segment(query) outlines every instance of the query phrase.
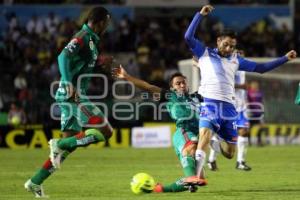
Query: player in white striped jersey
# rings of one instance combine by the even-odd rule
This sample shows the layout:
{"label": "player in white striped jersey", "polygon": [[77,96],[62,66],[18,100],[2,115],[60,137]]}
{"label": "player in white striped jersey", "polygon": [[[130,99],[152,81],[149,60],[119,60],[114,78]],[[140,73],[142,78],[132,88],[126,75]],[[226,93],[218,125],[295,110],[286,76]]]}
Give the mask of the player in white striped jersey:
{"label": "player in white striped jersey", "polygon": [[202,18],[210,13],[214,9],[211,5],[206,5],[198,12],[195,15],[185,34],[185,39],[194,55],[199,59],[198,62],[200,67],[201,75],[200,94],[204,97],[204,101],[201,106],[199,126],[199,140],[196,153],[195,155],[197,163],[197,176],[204,179],[203,167],[205,163],[206,155],[206,151],[209,145],[211,137],[213,133],[223,140],[220,150],[225,157],[230,158],[234,156],[238,134],[236,124],[237,112],[235,107],[234,80],[235,73],[239,70],[244,71],[263,73],[271,70],[283,64],[289,60],[296,58],[296,52],[293,50],[287,53],[286,55],[267,63],[257,63],[243,58],[234,52],[236,41],[236,35],[231,31],[225,31],[217,36],[217,48],[213,48],[205,47],[202,42],[195,38],[196,29]]}

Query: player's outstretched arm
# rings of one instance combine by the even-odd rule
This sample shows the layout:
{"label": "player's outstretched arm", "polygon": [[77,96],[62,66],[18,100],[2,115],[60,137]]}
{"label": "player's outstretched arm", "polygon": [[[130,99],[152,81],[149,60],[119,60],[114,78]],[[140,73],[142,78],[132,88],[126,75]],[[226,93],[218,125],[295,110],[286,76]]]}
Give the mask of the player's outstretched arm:
{"label": "player's outstretched arm", "polygon": [[201,11],[196,13],[185,34],[185,40],[188,45],[191,49],[194,54],[199,58],[201,57],[205,50],[205,46],[197,39],[195,38],[195,34],[197,27],[201,20],[203,16],[205,16],[209,14],[214,9],[211,5],[207,5],[202,7]]}
{"label": "player's outstretched arm", "polygon": [[297,54],[295,50],[290,50],[286,55],[269,62],[263,63],[258,63],[248,60],[239,57],[239,70],[244,71],[253,72],[264,73],[272,70],[291,60],[295,59],[297,56]]}
{"label": "player's outstretched arm", "polygon": [[128,74],[127,73],[124,68],[123,68],[121,64],[120,66],[112,69],[112,73],[113,77],[121,79],[126,80],[133,83],[135,86],[141,89],[148,91],[152,93],[159,93],[163,90],[162,89],[154,85],[152,85],[147,82],[132,76]]}

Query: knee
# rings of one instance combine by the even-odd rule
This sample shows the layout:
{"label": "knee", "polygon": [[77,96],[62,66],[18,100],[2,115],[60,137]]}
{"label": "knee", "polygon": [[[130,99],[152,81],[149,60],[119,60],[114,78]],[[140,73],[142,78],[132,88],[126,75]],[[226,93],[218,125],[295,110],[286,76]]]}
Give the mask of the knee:
{"label": "knee", "polygon": [[231,159],[234,157],[234,153],[230,152],[228,153],[228,157],[226,158]]}
{"label": "knee", "polygon": [[229,149],[228,153],[227,151],[227,156],[225,156],[226,158],[231,159],[234,157],[235,153],[235,149]]}
{"label": "knee", "polygon": [[113,134],[113,130],[111,126],[108,124],[103,127],[99,128],[100,130],[103,134],[106,140],[110,138],[111,138],[112,134]]}
{"label": "knee", "polygon": [[194,157],[197,146],[195,143],[193,143],[189,145],[184,148],[183,148],[182,152],[182,156],[190,156]]}
{"label": "knee", "polygon": [[240,128],[238,132],[239,134],[239,136],[246,137],[248,137],[249,133],[248,129],[244,128]]}
{"label": "knee", "polygon": [[199,142],[204,143],[202,144],[208,145],[212,135],[212,131],[210,129],[206,128],[201,128],[199,134]]}

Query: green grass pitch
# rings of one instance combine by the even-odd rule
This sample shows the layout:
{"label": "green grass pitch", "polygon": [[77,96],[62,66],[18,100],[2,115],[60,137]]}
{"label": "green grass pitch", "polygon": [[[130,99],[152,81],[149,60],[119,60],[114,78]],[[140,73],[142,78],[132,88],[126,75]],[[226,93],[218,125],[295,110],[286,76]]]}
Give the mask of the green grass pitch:
{"label": "green grass pitch", "polygon": [[[254,169],[250,172],[239,171],[235,169],[235,159],[231,160],[227,160],[219,156],[218,162],[220,170],[216,172],[207,171],[209,184],[205,187],[200,187],[196,193],[188,193],[190,192],[135,195],[131,193],[129,184],[132,176],[136,173],[141,172],[146,172],[152,175],[156,181],[163,183],[169,183],[182,176],[181,167],[172,149],[134,149],[130,148],[114,149],[107,148],[101,149],[81,149],[76,152],[67,159],[61,169],[54,174],[44,184],[45,193],[49,195],[50,199],[59,200],[100,200],[105,199],[120,200],[151,199],[155,200],[159,199],[166,200],[170,199],[209,200],[284,200],[300,199],[300,146],[281,146],[275,147],[249,148],[248,161]],[[0,200],[25,200],[34,199],[32,194],[25,191],[23,187],[24,182],[37,170],[48,155],[48,151],[39,149],[31,150],[16,150],[0,149]]]}

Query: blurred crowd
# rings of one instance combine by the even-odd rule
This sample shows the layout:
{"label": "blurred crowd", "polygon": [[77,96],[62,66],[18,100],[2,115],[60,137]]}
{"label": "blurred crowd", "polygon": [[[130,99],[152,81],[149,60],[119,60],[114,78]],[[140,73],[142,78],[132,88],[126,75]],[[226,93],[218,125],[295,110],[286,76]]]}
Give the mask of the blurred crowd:
{"label": "blurred crowd", "polygon": [[[0,87],[0,111],[8,111],[11,102],[16,102],[25,111],[28,123],[43,122],[49,122],[49,107],[54,100],[50,95],[50,83],[59,80],[59,76],[56,57],[72,36],[81,27],[74,20],[67,18],[63,19],[50,12],[47,17],[33,16],[26,24],[20,24],[16,14],[12,13],[7,17],[8,27],[0,38],[0,70],[1,76],[0,85],[5,87]],[[106,54],[125,53],[132,53],[134,57],[124,64],[128,72],[159,86],[167,87],[167,81],[170,75],[177,70],[177,62],[182,59],[188,59],[192,56],[185,43],[183,36],[191,18],[140,18],[132,20],[126,15],[119,21],[113,21],[100,47]],[[293,48],[293,33],[284,25],[276,29],[268,20],[260,20],[239,33],[239,47],[245,51],[246,56],[253,57],[257,56],[274,57],[281,55]],[[198,32],[201,39],[209,46],[214,46],[216,33],[224,28],[223,23],[217,19],[208,17],[204,19]],[[91,88],[96,87],[91,84]]]}
{"label": "blurred crowd", "polygon": [[92,4],[124,4],[126,0],[29,0],[31,1],[25,0],[0,0],[0,3],[7,4],[7,5],[16,4],[54,4]]}
{"label": "blurred crowd", "polygon": [[[125,4],[127,0],[30,0],[30,4],[52,4],[71,3],[90,4]],[[290,0],[222,0],[224,1],[216,0],[210,0],[211,5],[212,4],[288,4]],[[1,0],[0,3],[13,4],[25,4],[29,2],[28,0]]]}

